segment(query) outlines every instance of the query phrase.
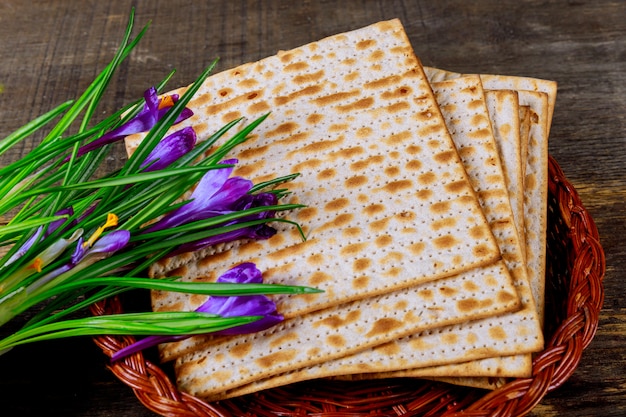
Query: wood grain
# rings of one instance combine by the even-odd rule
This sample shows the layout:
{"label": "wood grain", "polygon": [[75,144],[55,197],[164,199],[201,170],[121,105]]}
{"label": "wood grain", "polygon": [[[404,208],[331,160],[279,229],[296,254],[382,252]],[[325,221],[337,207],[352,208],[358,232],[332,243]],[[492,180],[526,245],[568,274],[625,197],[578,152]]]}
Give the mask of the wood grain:
{"label": "wood grain", "polygon": [[[626,312],[624,271],[626,267],[626,45],[626,3],[611,1],[529,1],[496,0],[467,2],[391,0],[331,1],[167,1],[134,2],[114,0],[108,2],[69,0],[63,2],[3,0],[0,9],[0,138],[63,101],[76,97],[111,58],[123,34],[130,5],[137,3],[137,25],[152,21],[149,32],[114,79],[99,111],[102,117],[136,98],[175,67],[178,71],[171,86],[183,85],[193,80],[214,58],[220,57],[219,70],[257,59],[333,34],[394,17],[401,18],[417,54],[425,64],[455,71],[535,76],[559,81],[559,90],[549,148],[596,220],[607,256],[606,295],[599,330],[573,376],[535,409],[532,416],[622,416],[626,414],[626,352],[624,348]],[[106,369],[106,359],[88,339],[76,339],[22,347],[0,357],[0,398],[3,416],[50,414],[81,416],[154,416],[135,399],[130,389],[117,381]],[[28,141],[0,158],[2,165],[23,155],[33,144]],[[124,159],[123,149],[119,148],[110,162],[117,165]]]}

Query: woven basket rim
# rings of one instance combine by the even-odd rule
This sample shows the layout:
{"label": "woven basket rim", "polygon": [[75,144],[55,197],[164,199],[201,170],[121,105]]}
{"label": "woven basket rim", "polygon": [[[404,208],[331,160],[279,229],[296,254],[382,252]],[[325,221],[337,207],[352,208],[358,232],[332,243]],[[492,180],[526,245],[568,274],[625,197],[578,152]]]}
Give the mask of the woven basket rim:
{"label": "woven basket rim", "polygon": [[[553,323],[545,322],[553,327],[544,349],[534,357],[532,377],[512,379],[502,386],[492,391],[456,386],[425,380],[413,380],[409,383],[396,380],[353,382],[345,389],[358,391],[349,396],[343,388],[331,393],[332,385],[316,390],[306,389],[301,395],[294,386],[276,388],[236,399],[213,403],[208,403],[178,390],[170,377],[159,365],[147,360],[141,352],[111,364],[109,368],[120,381],[132,388],[140,402],[149,409],[164,416],[195,416],[228,417],[239,415],[273,415],[271,409],[280,415],[305,416],[309,408],[316,416],[365,415],[414,415],[419,411],[428,416],[523,416],[530,412],[547,393],[562,385],[575,371],[584,351],[595,335],[604,298],[603,281],[605,270],[605,257],[594,221],[583,205],[575,189],[565,176],[555,159],[549,156],[549,193],[552,200],[552,211],[556,212],[556,226],[566,234],[565,254],[569,263],[566,281],[557,283],[567,287],[567,297],[557,301],[562,315]],[[135,340],[131,336],[101,336],[93,339],[108,357]],[[118,298],[113,298],[91,306],[92,313],[99,316],[124,311]]]}

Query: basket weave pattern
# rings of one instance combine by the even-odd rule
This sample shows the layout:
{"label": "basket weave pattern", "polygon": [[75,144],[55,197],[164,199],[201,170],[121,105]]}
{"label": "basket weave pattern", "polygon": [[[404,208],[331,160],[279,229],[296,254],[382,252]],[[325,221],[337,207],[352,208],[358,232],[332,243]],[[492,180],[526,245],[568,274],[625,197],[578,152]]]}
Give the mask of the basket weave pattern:
{"label": "basket weave pattern", "polygon": [[[245,416],[315,416],[323,417],[358,416],[503,416],[522,416],[528,414],[546,394],[563,384],[575,370],[585,349],[595,334],[604,297],[602,282],[605,270],[605,260],[595,224],[583,206],[575,189],[568,181],[554,159],[549,160],[549,178],[545,335],[547,342],[544,350],[535,356],[533,363],[533,374],[531,378],[512,379],[502,387],[491,391],[456,386],[419,379],[394,379],[370,381],[310,381],[265,391],[213,404],[178,391],[170,376],[157,365],[145,359],[141,352],[110,365],[111,371],[123,382],[133,389],[138,399],[149,409],[164,416],[197,416],[220,417]],[[107,356],[135,341],[132,337],[104,336],[93,339]],[[121,312],[123,307],[117,298],[92,306],[93,314],[100,315]]]}

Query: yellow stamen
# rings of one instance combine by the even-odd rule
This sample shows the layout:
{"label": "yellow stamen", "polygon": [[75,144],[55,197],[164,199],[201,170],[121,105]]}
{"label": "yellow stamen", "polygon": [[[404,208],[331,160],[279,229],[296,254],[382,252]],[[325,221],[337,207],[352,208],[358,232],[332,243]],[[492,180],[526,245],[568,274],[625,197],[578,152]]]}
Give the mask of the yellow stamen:
{"label": "yellow stamen", "polygon": [[158,108],[160,110],[167,107],[172,107],[174,104],[173,98],[169,95],[165,95],[167,96],[163,96],[159,103]]}
{"label": "yellow stamen", "polygon": [[115,214],[111,213],[108,213],[106,222],[105,223],[103,226],[105,228],[116,226],[117,226],[118,222],[118,218]]}
{"label": "yellow stamen", "polygon": [[106,228],[111,227],[117,226],[118,222],[118,218],[114,213],[109,213],[106,222],[101,226],[96,229],[96,230],[87,241],[83,243],[83,247],[86,248],[91,247],[104,231]]}
{"label": "yellow stamen", "polygon": [[38,272],[40,272],[42,271],[43,263],[42,259],[38,257],[34,260],[34,261],[29,267],[29,268],[34,269]]}

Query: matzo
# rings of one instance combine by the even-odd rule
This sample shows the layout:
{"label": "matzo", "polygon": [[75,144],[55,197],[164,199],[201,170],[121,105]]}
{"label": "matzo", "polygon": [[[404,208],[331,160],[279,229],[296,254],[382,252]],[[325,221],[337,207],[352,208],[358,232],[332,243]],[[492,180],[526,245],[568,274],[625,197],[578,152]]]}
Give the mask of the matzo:
{"label": "matzo", "polygon": [[[530,376],[529,372],[532,368],[532,354],[519,354],[521,355],[503,356],[499,356],[450,365],[410,369],[403,371],[398,371],[386,374],[385,373],[376,375],[377,378],[396,377],[446,378],[454,377],[455,378],[474,378],[479,379],[486,378],[490,379],[496,377],[513,377],[526,378]],[[360,378],[371,378],[372,375],[360,375]]]}
{"label": "matzo", "polygon": [[[470,363],[420,369],[435,364],[466,361],[470,359],[496,355],[510,355],[522,352],[534,352],[543,348],[543,338],[524,265],[505,180],[491,126],[489,115],[479,76],[468,76],[433,84],[434,91],[450,132],[481,203],[507,265],[512,272],[523,302],[522,310],[494,318],[414,334],[356,354],[325,362],[313,367],[290,372],[229,391],[213,394],[213,399],[242,395],[258,390],[315,378],[362,373],[355,378],[379,378],[399,376],[478,375],[486,374],[490,376],[528,376],[531,368],[530,357],[525,355],[491,358]],[[517,108],[508,114],[517,118]]]}
{"label": "matzo", "polygon": [[[524,204],[523,172],[522,168],[525,163],[525,157],[522,162],[520,132],[524,123],[529,124],[529,113],[521,111],[517,92],[512,90],[485,90],[485,97],[494,134],[507,184],[511,205],[522,250],[522,256],[525,261]],[[499,376],[514,377],[527,377],[530,371],[532,362],[530,354],[506,357],[490,358],[465,363],[427,368],[410,370],[411,376],[418,377],[464,376],[487,377]],[[494,386],[488,381],[473,381],[487,388]],[[467,381],[465,377],[463,384]]]}
{"label": "matzo", "polygon": [[[335,359],[375,346],[384,346],[409,334],[447,322],[463,322],[471,314],[486,317],[516,309],[518,305],[515,294],[492,285],[496,277],[507,269],[502,262],[474,274],[464,273],[456,277],[423,285],[293,318],[263,332],[226,338],[217,338],[176,361],[177,384],[182,390],[196,396],[213,399],[221,398],[239,387],[264,380],[274,384],[280,381],[292,382],[312,378],[305,373],[292,373],[304,367],[310,373],[316,364],[323,369]],[[478,341],[472,341],[472,332],[457,336],[468,341],[466,349],[471,358],[494,354]],[[454,347],[439,344],[427,348],[431,359],[437,361],[458,355]],[[425,333],[435,335],[433,339],[447,338],[435,328]],[[516,349],[524,349],[527,341],[520,339]],[[461,290],[469,287],[475,290],[464,297]],[[419,336],[411,346],[422,343]],[[494,301],[502,307],[494,309]],[[500,322],[498,327],[501,331],[504,322]]]}
{"label": "matzo", "polygon": [[520,104],[529,106],[531,113],[531,122],[528,143],[528,156],[526,162],[524,185],[524,200],[527,266],[529,276],[533,285],[533,295],[537,305],[539,316],[543,321],[545,297],[546,240],[547,226],[548,163],[548,127],[549,123],[548,98],[547,94],[538,92],[519,91]]}
{"label": "matzo", "polygon": [[528,105],[522,106],[520,105],[519,109],[520,129],[520,149],[522,165],[522,178],[525,178],[526,172],[526,162],[528,158],[528,146],[530,131],[531,122],[530,117],[531,113]]}
{"label": "matzo", "polygon": [[[502,163],[503,172],[506,180],[513,214],[525,264],[524,204],[522,162],[520,136],[520,124],[529,121],[529,112],[520,114],[519,100],[517,92],[512,90],[485,90],[485,98],[493,130],[494,136]],[[397,376],[428,377],[456,377],[460,376],[491,377],[495,376],[518,377],[527,377],[530,371],[532,362],[530,354],[506,357],[488,358],[465,363],[409,370],[405,375],[402,371],[393,373]],[[484,387],[492,387],[491,383],[483,384]]]}
{"label": "matzo", "polygon": [[519,238],[522,255],[525,262],[524,208],[523,179],[522,160],[520,136],[519,101],[517,92],[510,90],[485,90],[485,98],[493,130],[494,137],[502,163],[502,167],[507,186],[512,212]]}
{"label": "matzo", "polygon": [[[463,376],[471,375],[476,378],[464,378],[457,380],[450,378],[444,379],[448,382],[454,382],[464,385],[471,385],[490,389],[495,387],[490,378],[479,378],[482,376],[487,377],[496,376],[519,377],[524,375],[518,372],[523,369],[528,369],[531,363],[530,355],[517,355],[512,357],[494,358],[475,361],[458,366],[454,365],[435,367],[428,369],[420,369],[407,372],[406,376],[422,377]],[[525,178],[528,157],[529,141],[531,125],[531,111],[528,100],[526,97],[525,105],[519,107],[519,122],[520,158],[522,177]],[[541,295],[535,294],[542,290],[543,274],[534,274],[531,278],[531,287],[534,297],[538,297],[538,302],[542,302]],[[519,182],[517,192],[522,194],[522,201],[525,200],[528,208],[531,192],[525,189],[523,184]],[[455,76],[444,71],[434,73],[431,69],[431,74],[440,79],[454,78]],[[505,165],[506,169],[516,165],[512,157]],[[540,208],[543,203],[537,200],[529,204]],[[543,320],[542,307],[537,307],[540,320]],[[543,142],[546,148],[541,149],[547,159],[547,142]],[[545,103],[540,104],[536,103],[535,107],[546,109]],[[522,232],[525,247],[526,241],[525,226]],[[525,365],[518,367],[520,359],[524,361]],[[541,81],[545,85],[555,84],[548,81]],[[515,115],[510,115],[511,122],[516,119]],[[534,123],[539,122],[539,117],[534,117]],[[556,90],[545,88],[554,94]],[[512,84],[504,82],[503,86],[509,86]],[[547,101],[554,103],[554,97]],[[535,223],[535,227],[542,227]],[[493,366],[495,361],[498,366]],[[491,82],[493,87],[494,78]],[[545,139],[547,141],[547,131]],[[522,91],[520,94],[525,95]]]}
{"label": "matzo", "polygon": [[485,74],[481,74],[481,79],[486,89],[509,89],[519,91],[530,91],[545,94],[547,100],[545,113],[543,114],[546,131],[546,135],[549,135],[556,101],[557,89],[557,82],[551,80],[547,80],[528,77]]}
{"label": "matzo", "polygon": [[[215,131],[224,123],[238,117],[254,118],[273,110],[251,140],[237,149],[238,173],[259,181],[292,172],[300,172],[302,177],[288,185],[295,201],[309,207],[292,214],[291,219],[301,223],[309,238],[303,243],[294,229],[283,230],[270,240],[231,244],[164,261],[152,269],[153,275],[182,274],[185,279],[212,279],[236,263],[252,261],[264,272],[265,282],[315,286],[327,291],[322,295],[275,297],[279,309],[287,318],[451,276],[495,263],[501,256],[448,133],[427,80],[399,22],[394,20],[326,39],[209,77],[190,106],[196,114],[185,123],[193,126],[201,135]],[[193,310],[203,302],[204,297],[158,293],[153,297],[155,310]],[[197,337],[163,348],[164,358],[197,344]],[[510,277],[506,271],[492,284],[510,288]],[[128,138],[129,150],[140,137]]]}
{"label": "matzo", "polygon": [[[548,97],[547,121],[548,125],[548,135],[549,133],[556,102],[557,88],[557,82],[550,80],[529,77],[491,74],[480,74],[484,89],[489,90],[500,90],[531,91],[545,93]],[[424,67],[424,71],[431,82],[437,82],[459,77],[467,74],[457,73],[441,69],[430,67]]]}
{"label": "matzo", "polygon": [[[480,74],[484,88],[493,90],[510,89],[518,91],[520,105],[523,112],[529,107],[530,115],[530,123],[528,133],[528,143],[524,141],[526,131],[522,131],[522,158],[525,162],[523,166],[524,173],[526,253],[528,274],[539,316],[543,322],[545,279],[545,237],[547,225],[547,202],[548,140],[556,99],[557,85],[555,81],[527,77],[485,74]],[[456,78],[462,76],[462,74],[429,67],[423,68],[431,82]]]}
{"label": "matzo", "polygon": [[[531,360],[529,355],[518,355],[513,357],[495,358],[462,364],[460,368],[455,365],[436,367],[429,369],[420,369],[408,372],[407,376],[423,377],[451,376],[457,375],[492,376],[497,375],[514,377],[525,376],[518,373],[521,369],[526,369],[530,366]],[[519,106],[519,118],[514,115],[507,116],[504,120],[510,120],[514,125],[515,119],[519,120],[519,132],[508,132],[517,133],[520,141],[520,154],[523,176],[525,178],[526,164],[528,157],[528,145],[531,123],[530,119],[531,111],[526,97],[524,106]],[[534,293],[544,290],[537,286],[541,286],[543,274],[535,274],[531,280],[533,295],[541,300],[541,296]],[[526,195],[526,205],[528,209],[531,190],[526,191],[518,178],[518,186],[511,190],[522,194],[522,201]],[[454,74],[443,71],[435,71],[431,68],[430,73],[434,78],[441,79],[455,78]],[[475,378],[473,385],[492,389],[493,384],[487,379]],[[510,169],[517,166],[516,157],[504,158],[508,162],[504,164],[505,168]],[[547,131],[543,147],[540,151],[536,150],[535,153],[544,153],[543,157],[547,159]],[[544,203],[536,197],[535,202],[531,202],[530,206],[541,207]],[[520,360],[524,360],[526,368],[515,366]],[[486,95],[497,93],[501,95],[504,91],[488,91]],[[549,81],[539,80],[545,86],[555,83]],[[538,308],[540,321],[542,319],[542,308]],[[548,91],[555,93],[555,89],[544,87]],[[491,116],[501,116],[501,113],[496,112]],[[535,103],[535,107],[542,108],[541,104]],[[465,378],[462,384],[466,384],[469,379]],[[500,145],[509,143],[509,141],[502,141]],[[510,86],[512,83],[504,83],[503,86]],[[554,103],[554,97],[547,102]],[[536,124],[540,117],[534,117]],[[497,362],[498,366],[494,366],[493,361]],[[494,78],[490,80],[493,87]],[[524,243],[526,236],[523,232]],[[498,110],[503,110],[501,105]],[[498,125],[496,120],[494,127]],[[540,227],[537,223],[534,227]]]}

